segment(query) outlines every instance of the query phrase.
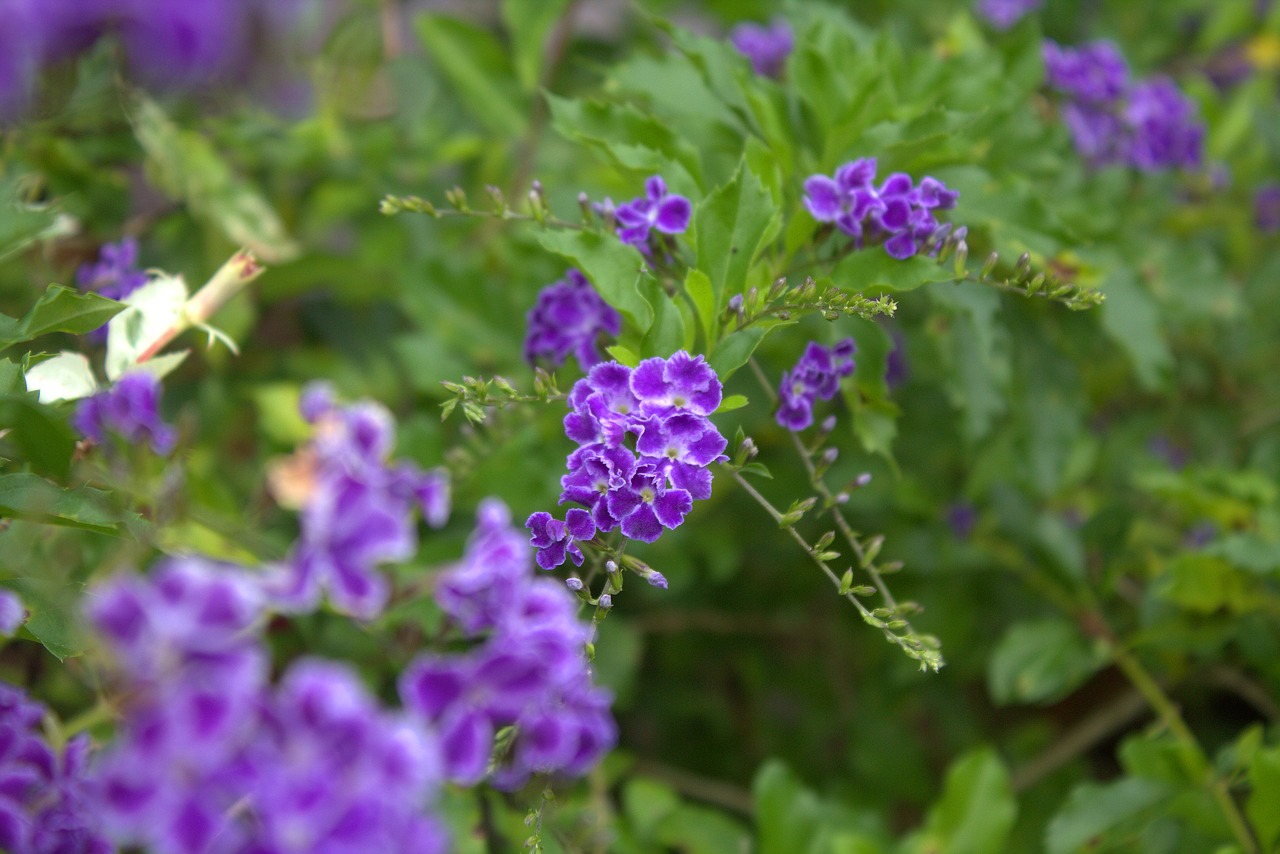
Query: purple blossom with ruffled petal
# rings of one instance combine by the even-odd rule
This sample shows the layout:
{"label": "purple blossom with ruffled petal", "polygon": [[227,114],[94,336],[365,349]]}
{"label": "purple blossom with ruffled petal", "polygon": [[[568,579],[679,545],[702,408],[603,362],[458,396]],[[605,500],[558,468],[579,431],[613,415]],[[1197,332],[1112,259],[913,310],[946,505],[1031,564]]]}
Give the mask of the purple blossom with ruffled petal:
{"label": "purple blossom with ruffled petal", "polygon": [[797,364],[789,372],[784,372],[779,390],[779,405],[775,418],[778,424],[793,431],[804,430],[814,422],[813,405],[816,399],[829,400],[839,391],[840,379],[851,374],[855,366],[853,356],[857,348],[852,338],[848,338],[829,348],[814,342],[809,343]]}
{"label": "purple blossom with ruffled petal", "polygon": [[162,421],[158,411],[161,388],[159,381],[153,374],[145,371],[136,371],[124,375],[110,388],[80,401],[72,420],[73,426],[85,437],[99,443],[104,443],[108,434],[116,435],[129,444],[147,443],[156,454],[167,455],[176,444],[176,434],[172,427]]}
{"label": "purple blossom with ruffled petal", "polygon": [[582,508],[570,508],[564,521],[556,520],[546,511],[535,512],[527,519],[525,525],[531,532],[530,543],[537,549],[536,560],[541,568],[549,570],[562,565],[568,557],[577,566],[581,566],[585,560],[577,541],[589,540],[595,535],[596,527],[590,513]]}
{"label": "purple blossom with ruffled petal", "polygon": [[586,371],[602,360],[598,345],[601,335],[617,336],[621,331],[621,316],[601,298],[584,275],[575,269],[569,269],[562,280],[553,283],[542,290],[528,316],[528,327],[524,347],[525,359],[532,365],[543,358],[553,367],[560,366],[571,353],[576,357],[582,370]]}
{"label": "purple blossom with ruffled petal", "polygon": [[[84,291],[92,291],[114,300],[123,300],[147,282],[147,274],[137,267],[138,245],[134,237],[125,237],[117,244],[105,244],[101,247],[97,262],[81,265],[76,271],[77,286]],[[89,333],[90,340],[97,344],[105,344],[107,337],[107,324]]]}
{"label": "purple blossom with ruffled petal", "polygon": [[688,227],[692,214],[692,203],[681,195],[669,193],[664,180],[658,174],[647,179],[645,185],[645,195],[618,206],[614,212],[614,217],[617,223],[616,234],[623,243],[635,246],[645,252],[649,251],[650,232],[655,229],[662,234],[682,234]]}
{"label": "purple blossom with ruffled petal", "polygon": [[734,48],[749,59],[756,74],[774,78],[781,77],[787,58],[794,48],[794,37],[791,27],[785,20],[776,19],[768,27],[753,23],[744,23],[736,26],[730,31],[729,39]]}
{"label": "purple blossom with ruffled petal", "polygon": [[974,7],[977,14],[998,30],[1007,30],[1028,14],[1040,8],[1043,4],[1043,0],[978,0]]}

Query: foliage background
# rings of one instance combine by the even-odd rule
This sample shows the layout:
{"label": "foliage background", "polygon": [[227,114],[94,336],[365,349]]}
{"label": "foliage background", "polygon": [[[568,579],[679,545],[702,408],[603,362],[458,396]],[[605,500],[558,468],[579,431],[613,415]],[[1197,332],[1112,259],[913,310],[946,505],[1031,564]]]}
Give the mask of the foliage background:
{"label": "foliage background", "polygon": [[[287,68],[310,92],[292,104],[234,87],[150,103],[117,81],[110,44],[50,81],[37,115],[3,134],[0,301],[19,316],[50,281],[66,283],[103,241],[139,234],[145,263],[201,282],[246,241],[271,270],[216,319],[242,346],[241,356],[201,348],[166,382],[166,409],[183,431],[183,455],[167,468],[130,474],[104,503],[124,537],[16,520],[1,535],[0,582],[22,593],[33,613],[23,638],[0,652],[3,678],[32,685],[68,720],[94,705],[73,604],[88,578],[178,547],[254,562],[282,556],[296,530],[264,490],[264,470],[306,435],[294,407],[303,382],[327,377],[349,398],[377,397],[400,417],[399,454],[430,466],[446,460],[456,479],[455,519],[397,574],[408,580],[458,553],[477,500],[496,493],[520,516],[553,505],[567,449],[556,404],[494,411],[483,427],[438,417],[446,380],[500,374],[527,389],[533,378],[520,356],[525,314],[538,290],[565,269],[528,224],[378,213],[386,193],[442,200],[457,185],[479,209],[491,184],[516,204],[536,176],[558,215],[574,220],[579,192],[625,200],[656,170],[696,202],[730,179],[744,157],[784,228],[745,281],[766,288],[814,232],[799,200],[802,179],[860,155],[878,154],[883,172],[929,173],[962,190],[954,220],[969,225],[970,268],[994,250],[1006,275],[1018,255],[1107,296],[1090,312],[912,268],[909,277],[876,260],[830,272],[840,286],[893,291],[900,308],[892,321],[807,319],[766,339],[756,354],[774,382],[808,340],[858,339],[858,371],[839,405],[833,486],[872,472],[848,505],[856,529],[884,535],[883,557],[904,562],[893,592],[924,607],[915,626],[942,639],[947,667],[925,675],[870,630],[727,476],[682,529],[642,553],[671,580],[670,591],[628,589],[597,640],[597,678],[615,688],[623,742],[598,776],[560,792],[548,815],[547,850],[585,850],[605,822],[615,851],[909,852],[1244,850],[1221,809],[1225,786],[1266,851],[1280,834],[1279,706],[1280,432],[1279,240],[1255,229],[1251,192],[1280,173],[1280,12],[1259,16],[1252,0],[1109,3],[1058,1],[1005,35],[985,30],[963,3],[540,3],[509,0],[447,13],[369,2],[306,18]],[[1041,39],[1114,38],[1138,72],[1169,72],[1195,98],[1208,125],[1208,161],[1228,176],[1087,170],[1042,91]],[[439,617],[425,603],[365,630],[323,613],[273,637],[283,656],[304,649],[353,660],[386,692],[413,649],[384,644],[404,625],[429,626]],[[811,491],[754,378],[744,369],[727,386],[753,405],[716,419],[727,436],[741,424],[774,476],[758,485],[779,506]],[[518,848],[532,795],[455,794],[450,801],[461,850]],[[722,39],[731,24],[780,14],[794,25],[798,46],[784,83],[752,78]],[[35,462],[17,432],[2,438],[6,477]],[[1209,73],[1242,52],[1250,73],[1235,86],[1215,87]],[[896,342],[908,369],[902,384],[884,383],[885,359]],[[808,518],[801,526],[811,541],[827,526]],[[35,350],[78,345],[52,337]]]}

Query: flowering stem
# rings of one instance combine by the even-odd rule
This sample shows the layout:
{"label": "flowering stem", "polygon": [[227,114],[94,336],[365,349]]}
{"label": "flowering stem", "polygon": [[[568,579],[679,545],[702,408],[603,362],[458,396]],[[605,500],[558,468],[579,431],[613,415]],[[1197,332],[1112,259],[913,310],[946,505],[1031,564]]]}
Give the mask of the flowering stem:
{"label": "flowering stem", "polygon": [[205,325],[216,312],[246,286],[266,270],[249,250],[241,250],[228,260],[200,290],[187,301],[178,320],[151,343],[138,357],[137,363],[142,363],[154,357],[178,335],[190,328]]}

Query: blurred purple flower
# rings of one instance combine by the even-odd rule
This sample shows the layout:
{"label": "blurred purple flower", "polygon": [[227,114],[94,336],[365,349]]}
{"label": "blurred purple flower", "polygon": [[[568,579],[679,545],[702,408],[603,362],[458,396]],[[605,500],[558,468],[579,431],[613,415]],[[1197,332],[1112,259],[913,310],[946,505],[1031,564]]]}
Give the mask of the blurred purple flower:
{"label": "blurred purple flower", "polygon": [[954,503],[948,508],[945,519],[951,531],[952,535],[956,540],[963,541],[969,539],[978,519],[978,512],[971,504],[962,501]]}
{"label": "blurred purple flower", "polygon": [[682,234],[688,227],[692,213],[692,207],[688,198],[668,192],[665,182],[660,176],[655,175],[646,180],[646,195],[618,206],[614,212],[617,225],[616,233],[621,241],[647,252],[652,228],[664,234]]}
{"label": "blurred purple flower", "polygon": [[793,431],[804,430],[813,423],[813,404],[816,399],[831,400],[839,390],[840,379],[851,374],[856,366],[853,357],[857,347],[851,337],[829,348],[814,342],[809,343],[797,364],[789,371],[783,373],[779,394],[779,406],[774,418],[779,425]]}
{"label": "blurred purple flower", "polygon": [[1097,104],[1109,104],[1120,98],[1129,86],[1129,70],[1124,57],[1113,43],[1106,41],[1091,42],[1074,49],[1061,46],[1051,40],[1045,40],[1042,50],[1046,71],[1046,84],[1076,100]]}
{"label": "blurred purple flower", "polygon": [[760,75],[776,78],[781,75],[787,58],[794,48],[794,37],[790,25],[784,20],[779,19],[774,21],[767,27],[753,23],[743,23],[733,28],[729,37],[733,47],[749,59],[755,72]]}
{"label": "blurred purple flower", "polygon": [[[97,262],[79,266],[76,275],[77,286],[82,290],[96,292],[105,297],[116,300],[123,300],[147,282],[147,274],[137,267],[138,244],[135,238],[125,237],[117,244],[103,244]],[[105,344],[107,337],[107,324],[88,334],[92,343]]]}
{"label": "blurred purple flower", "polygon": [[148,443],[155,454],[166,455],[172,450],[176,441],[176,434],[172,427],[162,421],[158,411],[161,388],[158,378],[145,371],[135,371],[124,375],[110,388],[80,401],[72,419],[73,426],[84,436],[100,444],[105,442],[107,434],[115,434],[129,444]]}
{"label": "blurred purple flower", "polygon": [[26,619],[26,609],[20,597],[12,591],[0,588],[0,637],[8,637],[13,636]]}
{"label": "blurred purple flower", "polygon": [[1280,183],[1271,183],[1259,187],[1254,198],[1254,221],[1258,229],[1266,233],[1275,233],[1280,232]]}
{"label": "blurred purple flower", "polygon": [[599,296],[586,278],[577,269],[569,269],[562,280],[555,282],[541,290],[535,304],[528,314],[528,327],[524,347],[525,360],[533,366],[540,357],[554,367],[560,366],[570,354],[575,355],[583,372],[603,360],[597,344],[601,335],[617,336],[621,331],[621,316]]}
{"label": "blurred purple flower", "polygon": [[1007,30],[1028,14],[1043,5],[1043,0],[978,0],[974,7],[977,14],[986,20],[995,28],[999,30]]}

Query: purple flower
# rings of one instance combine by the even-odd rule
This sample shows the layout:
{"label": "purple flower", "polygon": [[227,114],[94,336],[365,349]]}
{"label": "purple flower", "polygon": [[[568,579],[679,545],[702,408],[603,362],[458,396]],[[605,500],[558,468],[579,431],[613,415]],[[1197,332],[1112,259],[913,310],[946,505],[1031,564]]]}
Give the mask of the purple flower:
{"label": "purple flower", "polygon": [[155,453],[163,455],[171,452],[176,441],[176,432],[161,420],[158,411],[160,392],[159,379],[145,371],[136,371],[124,375],[111,388],[80,401],[72,420],[73,426],[86,437],[98,443],[105,443],[107,434],[115,434],[129,444],[148,443]]}
{"label": "purple flower", "polygon": [[1037,9],[1043,4],[1043,0],[978,0],[974,7],[977,14],[986,20],[995,28],[999,30],[1006,30],[1010,28],[1026,15]]}
{"label": "purple flower", "polygon": [[733,28],[729,37],[733,47],[749,59],[755,72],[760,75],[776,78],[780,76],[794,45],[794,39],[791,27],[785,20],[778,19],[767,27],[752,23],[743,23]]}
{"label": "purple flower", "polygon": [[1051,40],[1045,40],[1042,49],[1046,72],[1046,84],[1076,100],[1097,104],[1109,104],[1117,100],[1129,88],[1129,70],[1124,58],[1113,43],[1105,41],[1091,42],[1074,49],[1061,46]]}
{"label": "purple flower", "polygon": [[14,635],[26,619],[26,610],[19,596],[13,592],[0,587],[0,637],[9,637]]}
{"label": "purple flower", "polygon": [[562,280],[553,283],[542,290],[528,316],[528,329],[524,346],[525,358],[531,365],[541,358],[558,367],[571,353],[575,356],[584,372],[602,360],[597,341],[602,334],[617,336],[621,331],[621,316],[602,300],[585,277],[575,269],[569,269]]}
{"label": "purple flower", "polygon": [[1255,194],[1254,201],[1254,219],[1256,227],[1261,231],[1268,233],[1280,232],[1280,183],[1271,183],[1259,187]]}
{"label": "purple flower", "polygon": [[862,248],[865,240],[883,240],[886,252],[895,258],[904,259],[917,253],[927,243],[949,232],[950,226],[941,226],[933,216],[934,211],[954,208],[959,194],[934,178],[925,177],[917,188],[908,174],[898,172],[891,175],[878,187],[874,186],[877,164],[875,158],[862,158],[839,167],[833,177],[814,175],[805,180],[805,205],[817,221],[833,223],[843,232],[851,236],[856,247]]}
{"label": "purple flower", "polygon": [[[509,523],[509,514],[501,502],[489,501],[482,506],[476,531],[459,566],[448,570],[437,589],[437,601],[472,634],[489,631],[483,642],[465,654],[456,656],[422,655],[400,677],[400,693],[406,707],[437,729],[445,774],[457,784],[472,785],[489,775],[496,733],[504,727],[513,727],[513,745],[492,772],[491,783],[500,788],[516,788],[535,773],[583,774],[612,746],[617,734],[608,710],[609,695],[593,685],[584,650],[591,629],[576,619],[577,599],[557,582],[531,576],[527,547]],[[571,514],[562,532],[547,514],[536,514],[529,527],[552,548],[560,532],[572,537],[586,533],[587,520]],[[483,602],[481,610],[458,612],[461,589],[470,588],[472,602]]]}
{"label": "purple flower", "polygon": [[1203,157],[1204,127],[1196,120],[1196,106],[1167,78],[1158,76],[1132,83],[1123,57],[1111,42],[1098,41],[1071,50],[1048,40],[1043,45],[1047,84],[1067,96],[1061,112],[1077,150],[1092,167],[1124,163],[1144,171],[1199,167]]}
{"label": "purple flower", "polygon": [[325,590],[336,608],[364,620],[381,613],[391,593],[387,580],[378,570],[379,564],[407,560],[417,549],[416,507],[430,526],[439,528],[447,519],[449,507],[449,483],[443,470],[424,472],[409,462],[391,464],[388,459],[394,444],[395,424],[388,410],[370,401],[342,407],[334,405],[329,387],[313,384],[305,389],[299,405],[305,417],[316,425],[316,434],[307,452],[314,483],[301,511],[301,535],[289,560],[275,571],[268,583],[278,605],[292,611],[315,608]]}
{"label": "purple flower", "polygon": [[653,175],[645,183],[646,195],[618,206],[614,212],[617,225],[616,232],[621,241],[647,252],[649,248],[650,231],[654,229],[665,234],[679,234],[687,230],[692,214],[692,206],[688,199],[680,195],[668,193],[664,180],[659,175]]}
{"label": "purple flower", "polygon": [[856,347],[852,338],[848,338],[829,348],[811,341],[798,362],[789,372],[784,372],[779,392],[780,403],[775,418],[778,424],[793,431],[804,430],[813,423],[813,404],[816,399],[831,400],[839,390],[840,378],[851,374],[855,366],[853,357]]}
{"label": "purple flower", "polygon": [[594,538],[596,528],[589,512],[579,508],[573,508],[567,511],[564,522],[552,518],[546,511],[537,511],[529,517],[525,524],[532,534],[530,542],[537,550],[536,560],[539,566],[549,571],[563,564],[568,556],[577,567],[583,565],[584,557],[576,542]]}
{"label": "purple flower", "polygon": [[958,501],[948,508],[945,518],[953,537],[959,541],[965,541],[969,539],[978,520],[978,514],[974,506],[966,502]]}
{"label": "purple flower", "polygon": [[89,746],[88,735],[73,737],[59,756],[45,741],[39,728],[45,710],[16,687],[0,681],[0,849],[15,854],[44,854],[50,852],[73,854],[109,854],[113,849],[103,835],[98,813],[90,797],[85,777],[85,767]]}

